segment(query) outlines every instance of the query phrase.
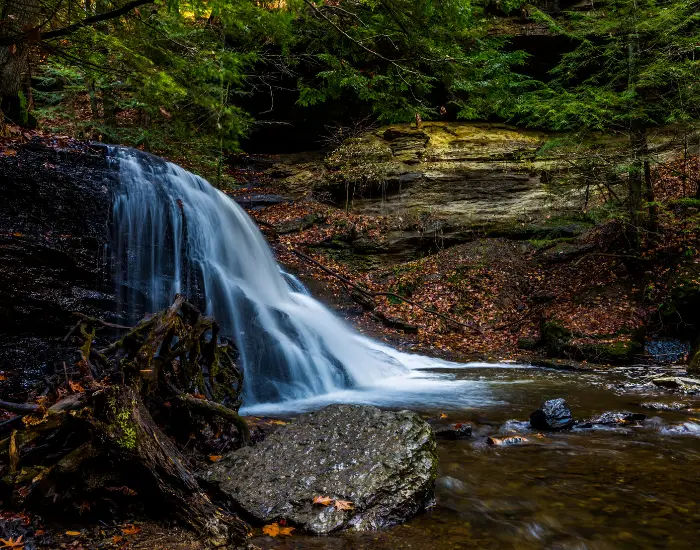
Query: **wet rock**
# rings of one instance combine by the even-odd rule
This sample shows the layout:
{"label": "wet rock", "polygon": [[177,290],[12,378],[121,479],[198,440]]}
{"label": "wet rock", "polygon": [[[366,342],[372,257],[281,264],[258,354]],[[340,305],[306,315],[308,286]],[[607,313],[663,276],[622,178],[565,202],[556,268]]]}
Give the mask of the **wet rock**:
{"label": "wet rock", "polygon": [[515,446],[527,444],[531,441],[523,436],[516,435],[512,436],[508,436],[499,438],[497,437],[488,437],[486,442],[490,445],[497,446]]}
{"label": "wet rock", "polygon": [[646,419],[646,415],[639,413],[634,413],[626,411],[607,411],[584,422],[578,423],[576,427],[585,428],[592,427],[596,425],[604,425],[608,426],[613,425],[625,425],[638,423],[643,421]]}
{"label": "wet rock", "polygon": [[57,369],[63,371],[63,361],[69,366],[75,364],[75,346],[62,340],[70,327],[75,324],[74,310],[110,321],[120,322],[116,316],[117,306],[109,265],[109,222],[113,189],[117,182],[117,172],[107,161],[104,148],[70,140],[63,149],[37,139],[17,147],[14,155],[0,155],[0,365],[20,373],[17,383],[0,384],[0,398],[22,401],[33,382],[44,383],[43,377]]}
{"label": "wet rock", "polygon": [[680,402],[671,402],[667,403],[663,402],[644,402],[640,404],[641,408],[659,411],[678,411],[690,408],[690,406],[688,403]]}
{"label": "wet rock", "polygon": [[662,427],[660,431],[666,435],[685,435],[700,436],[700,423],[689,421],[684,423],[666,427]]}
{"label": "wet rock", "polygon": [[671,364],[681,361],[688,355],[690,348],[689,343],[676,339],[653,339],[646,342],[644,347],[647,354],[652,358],[655,363],[664,364]]}
{"label": "wet rock", "polygon": [[657,386],[670,389],[677,389],[683,391],[695,392],[700,390],[700,379],[681,377],[660,377],[651,381]]}
{"label": "wet rock", "polygon": [[563,398],[549,400],[544,402],[539,409],[533,412],[530,416],[530,425],[533,429],[542,430],[562,430],[571,428],[574,424],[574,420],[570,409],[566,402]]}
{"label": "wet rock", "polygon": [[[289,424],[281,427],[256,446],[244,448],[229,454],[202,473],[202,478],[216,485],[255,521],[267,523],[283,519],[309,532],[323,534],[342,529],[371,530],[402,522],[426,508],[431,503],[437,468],[436,446],[432,428],[417,415],[409,411],[387,412],[371,406],[334,405],[317,412],[302,415]],[[327,496],[336,501],[351,501],[353,509],[338,509],[334,506],[313,505],[314,496]]]}
{"label": "wet rock", "polygon": [[687,370],[688,374],[695,375],[700,375],[700,350],[698,350],[693,356],[688,366]]}
{"label": "wet rock", "polygon": [[281,234],[285,234],[303,231],[312,227],[315,225],[324,221],[324,217],[312,212],[311,214],[279,224],[276,228],[277,233]]}
{"label": "wet rock", "polygon": [[454,423],[447,425],[442,425],[434,426],[433,429],[436,438],[446,440],[456,440],[467,439],[472,436],[472,426],[464,423]]}
{"label": "wet rock", "polygon": [[274,194],[266,194],[250,193],[252,194],[238,195],[230,197],[242,207],[249,210],[254,210],[286,202],[288,199],[280,195]]}

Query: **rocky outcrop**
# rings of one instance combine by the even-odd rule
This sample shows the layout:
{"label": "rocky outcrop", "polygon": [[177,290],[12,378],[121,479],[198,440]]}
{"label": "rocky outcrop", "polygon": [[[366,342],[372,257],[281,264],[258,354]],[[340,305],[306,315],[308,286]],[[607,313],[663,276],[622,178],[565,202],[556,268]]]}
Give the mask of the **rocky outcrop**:
{"label": "rocky outcrop", "polygon": [[350,202],[354,211],[377,214],[398,214],[409,222],[414,218],[421,234],[439,233],[445,238],[463,239],[465,228],[503,228],[517,222],[541,221],[554,206],[563,208],[569,203],[567,198],[556,198],[545,189],[549,172],[555,161],[536,155],[546,136],[541,133],[514,129],[500,124],[477,124],[442,122],[426,122],[418,129],[407,124],[399,124],[381,128],[350,139],[323,160],[304,157],[296,160],[287,158],[268,169],[269,175],[278,178],[284,192],[296,197],[304,196],[311,190],[320,197],[332,196],[338,203]]}
{"label": "rocky outcrop", "polygon": [[106,252],[111,205],[112,187],[116,183],[115,173],[108,165],[103,149],[78,142],[56,145],[35,140],[15,148],[7,148],[0,157],[0,366],[22,366],[22,380],[17,380],[10,371],[0,391],[19,401],[34,380],[41,380],[47,369],[61,368],[64,360],[70,368],[76,358],[74,346],[63,341],[63,337],[76,320],[71,312],[78,311],[108,320],[113,317],[116,307]]}
{"label": "rocky outcrop", "polygon": [[[414,413],[408,411],[390,412],[367,406],[334,405],[317,412],[304,414],[288,425],[276,431],[258,445],[241,449],[229,454],[202,473],[202,479],[214,484],[251,518],[262,523],[284,520],[309,532],[323,534],[342,529],[371,530],[402,522],[424,509],[431,501],[437,469],[436,445],[430,426]],[[314,504],[314,497],[329,497],[325,504]]]}

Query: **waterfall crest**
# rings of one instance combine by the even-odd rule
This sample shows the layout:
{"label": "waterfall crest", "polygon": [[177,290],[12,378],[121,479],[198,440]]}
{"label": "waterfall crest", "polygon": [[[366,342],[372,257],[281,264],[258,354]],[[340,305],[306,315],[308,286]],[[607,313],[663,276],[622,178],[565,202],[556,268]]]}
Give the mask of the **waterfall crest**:
{"label": "waterfall crest", "polygon": [[302,399],[369,383],[410,370],[400,359],[402,354],[360,335],[310,295],[296,279],[281,271],[261,233],[242,208],[203,179],[174,164],[132,149],[110,148],[110,157],[118,166],[120,183],[113,205],[113,240],[117,282],[124,308],[133,321],[145,312],[157,311],[170,304],[176,293],[183,293],[190,298],[198,296],[206,313],[215,317],[226,334],[233,338],[240,351],[245,376],[244,399],[246,405]]}

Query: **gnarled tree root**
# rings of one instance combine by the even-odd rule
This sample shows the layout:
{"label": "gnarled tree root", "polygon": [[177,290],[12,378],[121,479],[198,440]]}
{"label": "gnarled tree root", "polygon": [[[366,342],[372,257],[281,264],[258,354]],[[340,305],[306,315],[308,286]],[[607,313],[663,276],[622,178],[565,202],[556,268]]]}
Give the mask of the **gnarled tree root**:
{"label": "gnarled tree root", "polygon": [[[235,362],[234,348],[219,341],[217,324],[179,296],[171,306],[131,328],[111,325],[82,315],[79,324],[70,330],[80,350],[79,370],[82,378],[48,389],[48,397],[40,403],[0,403],[0,407],[21,416],[23,421],[12,423],[10,436],[0,441],[0,488],[3,500],[19,508],[51,509],[63,503],[62,512],[80,508],[80,514],[86,509],[98,516],[130,503],[153,510],[194,530],[212,546],[244,544],[249,530],[247,524],[211,499],[192,473],[206,454],[181,444],[184,436],[196,438],[202,425],[212,425],[217,433],[229,429],[228,444],[248,444],[249,432],[244,420],[237,414],[243,377]],[[97,351],[95,334],[102,328],[127,330],[120,339]]]}

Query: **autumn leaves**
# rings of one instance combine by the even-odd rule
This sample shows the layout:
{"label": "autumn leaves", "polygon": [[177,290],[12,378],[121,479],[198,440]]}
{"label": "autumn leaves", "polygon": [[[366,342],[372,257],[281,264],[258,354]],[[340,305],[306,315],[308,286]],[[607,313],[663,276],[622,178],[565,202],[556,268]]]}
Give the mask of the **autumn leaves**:
{"label": "autumn leaves", "polygon": [[[326,507],[330,506],[334,506],[337,511],[346,511],[354,509],[354,505],[351,501],[339,499],[334,499],[329,496],[323,496],[319,495],[312,498],[313,505]],[[281,520],[278,522],[272,523],[264,526],[262,530],[263,534],[273,537],[282,536],[291,536],[295,529],[294,527],[286,526],[286,520]]]}

